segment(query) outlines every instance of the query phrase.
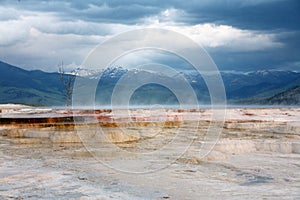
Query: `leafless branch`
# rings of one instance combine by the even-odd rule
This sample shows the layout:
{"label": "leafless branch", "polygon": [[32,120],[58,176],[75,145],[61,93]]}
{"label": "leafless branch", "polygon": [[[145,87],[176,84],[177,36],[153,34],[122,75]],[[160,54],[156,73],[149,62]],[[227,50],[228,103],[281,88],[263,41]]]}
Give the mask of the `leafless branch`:
{"label": "leafless branch", "polygon": [[61,64],[59,66],[59,72],[61,81],[63,84],[66,94],[66,104],[67,108],[69,106],[69,102],[71,97],[73,86],[72,84],[74,80],[77,77],[74,75],[75,76],[71,75],[66,76],[64,68],[64,65],[62,61]]}

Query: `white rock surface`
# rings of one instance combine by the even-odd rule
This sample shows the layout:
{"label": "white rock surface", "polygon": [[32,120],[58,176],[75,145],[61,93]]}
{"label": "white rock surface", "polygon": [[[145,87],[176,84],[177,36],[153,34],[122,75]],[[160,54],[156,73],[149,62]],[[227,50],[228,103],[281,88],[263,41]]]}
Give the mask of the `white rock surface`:
{"label": "white rock surface", "polygon": [[[196,112],[187,112],[167,111],[169,117],[182,116],[182,121],[178,126],[166,127],[146,126],[133,127],[119,126],[106,128],[108,137],[112,141],[109,146],[100,142],[95,126],[86,125],[79,128],[77,132],[71,129],[58,131],[53,128],[32,129],[0,127],[0,199],[300,199],[299,185],[300,181],[299,165],[300,157],[300,140],[299,123],[300,109],[278,108],[274,109],[227,109],[224,128],[217,141],[205,141],[211,113],[207,109]],[[146,171],[158,165],[166,168],[150,173],[131,173],[119,171],[126,167],[130,169],[133,163],[140,166]],[[139,110],[132,113],[137,117],[142,114],[152,121],[166,119],[161,116],[168,116],[152,110],[145,112]],[[204,142],[216,143],[213,149],[207,149],[207,156],[202,158],[199,153]],[[80,136],[84,141],[93,142],[93,149],[81,144]],[[121,111],[115,119],[126,120],[126,113]],[[121,134],[120,129],[128,133],[135,133],[128,137]],[[168,148],[165,146],[175,141],[175,145]],[[97,154],[86,151],[94,149]],[[146,160],[150,165],[144,165]],[[57,115],[66,115],[62,112]],[[201,119],[201,124],[196,122]],[[22,117],[27,114],[21,113]]]}

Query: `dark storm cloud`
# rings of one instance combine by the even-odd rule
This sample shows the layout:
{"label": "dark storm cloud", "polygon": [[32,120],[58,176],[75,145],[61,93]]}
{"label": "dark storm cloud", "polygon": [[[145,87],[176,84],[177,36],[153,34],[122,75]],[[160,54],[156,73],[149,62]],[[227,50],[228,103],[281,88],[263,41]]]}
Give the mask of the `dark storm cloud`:
{"label": "dark storm cloud", "polygon": [[[2,41],[2,46],[0,60],[4,58],[8,61],[18,59],[13,56],[16,51],[14,45],[18,43],[19,57],[25,57],[27,67],[32,63],[37,66],[36,60],[27,59],[22,53],[22,46],[27,48],[26,43],[32,35],[42,38],[42,34],[53,34],[47,43],[39,44],[32,42],[37,47],[28,48],[35,52],[40,52],[35,49],[46,44],[50,47],[53,43],[52,53],[47,54],[47,63],[56,63],[56,60],[51,62],[51,55],[58,52],[54,44],[62,37],[65,42],[65,36],[52,36],[56,35],[68,35],[69,41],[60,47],[61,54],[72,48],[83,49],[78,43],[90,42],[89,35],[101,36],[96,42],[102,41],[101,37],[110,36],[129,29],[135,26],[144,27],[148,19],[168,23],[170,19],[177,26],[192,26],[205,23],[211,23],[217,25],[225,25],[241,31],[249,31],[258,38],[260,34],[274,34],[268,44],[279,43],[271,48],[266,48],[251,50],[247,48],[238,48],[233,51],[227,46],[207,49],[222,70],[242,70],[271,69],[289,66],[294,69],[300,62],[300,39],[300,0],[294,0],[191,0],[187,1],[177,0],[68,0],[61,1],[57,0],[0,0],[0,22],[5,22],[2,31],[5,35],[1,38],[0,32],[0,46]],[[168,9],[176,11],[175,15],[169,18],[161,13]],[[13,30],[12,22],[19,26],[19,30]],[[35,19],[28,19],[24,20],[24,16],[36,16]],[[70,54],[69,58],[70,62],[75,57]],[[35,32],[32,28],[36,29],[42,33]],[[31,52],[26,48],[23,52]],[[92,49],[87,44],[86,49]],[[248,37],[246,32],[243,38]],[[20,46],[20,40],[24,45]],[[44,37],[41,41],[45,41]]]}
{"label": "dark storm cloud", "polygon": [[300,32],[290,33],[282,34],[279,39],[284,45],[279,47],[266,50],[247,52],[230,52],[225,50],[223,51],[210,52],[210,54],[218,66],[222,70],[230,70],[251,71],[263,69],[274,70],[289,70],[300,71],[299,54],[300,56],[300,42],[299,38],[300,36]]}
{"label": "dark storm cloud", "polygon": [[195,24],[208,22],[231,25],[245,29],[253,29],[257,30],[272,29],[300,29],[299,17],[300,1],[296,0],[260,0],[256,1],[252,0],[226,0],[222,1],[218,0],[192,0],[188,1],[176,0],[128,0],[124,1],[116,0],[89,0],[85,1],[79,0],[51,1],[37,1],[31,0],[15,1],[7,0],[5,1],[0,1],[2,5],[10,5],[22,9],[49,12],[54,12],[69,19],[78,19],[90,21],[119,23],[132,24],[140,22],[143,18],[158,14],[168,8],[173,8],[185,11],[189,17],[182,19],[177,19],[188,24]]}
{"label": "dark storm cloud", "polygon": [[[163,0],[165,1],[155,0],[151,1],[147,0],[132,0],[128,1],[111,0],[100,3],[95,0],[92,5],[100,6],[104,4],[110,7],[110,12],[102,15],[90,15],[86,13],[87,18],[88,17],[104,19],[108,17],[106,20],[120,20],[130,22],[136,22],[138,19],[156,14],[168,8],[173,8],[185,11],[189,17],[182,19],[177,19],[188,24],[195,24],[211,22],[213,23],[230,25],[244,29],[261,30],[284,29],[289,29],[298,30],[300,27],[299,19],[300,19],[300,0],[260,0],[256,1],[252,0],[226,0],[222,1],[218,0],[192,0],[188,1],[176,0]],[[82,9],[82,3],[77,4],[76,1],[71,4],[79,10]]]}
{"label": "dark storm cloud", "polygon": [[261,30],[284,29],[289,29],[298,30],[300,27],[299,18],[300,20],[300,1],[296,0],[283,0],[267,1],[263,3],[257,4],[253,4],[241,1],[231,0],[233,1],[224,1],[220,4],[211,4],[204,7],[198,6],[196,4],[185,8],[187,12],[191,13],[192,18],[191,21],[193,23],[202,23],[206,21],[212,22],[216,22],[222,24],[228,24],[244,29]]}
{"label": "dark storm cloud", "polygon": [[163,9],[159,6],[149,6],[141,4],[136,4],[129,1],[125,4],[119,5],[110,5],[110,1],[87,0],[87,1],[72,0],[58,1],[57,0],[43,1],[26,0],[20,1],[4,1],[0,1],[1,5],[13,7],[18,9],[30,11],[45,12],[53,13],[56,15],[61,17],[65,20],[80,20],[92,22],[107,23],[111,23],[134,24],[140,22],[141,19],[147,16],[154,15],[158,13]]}

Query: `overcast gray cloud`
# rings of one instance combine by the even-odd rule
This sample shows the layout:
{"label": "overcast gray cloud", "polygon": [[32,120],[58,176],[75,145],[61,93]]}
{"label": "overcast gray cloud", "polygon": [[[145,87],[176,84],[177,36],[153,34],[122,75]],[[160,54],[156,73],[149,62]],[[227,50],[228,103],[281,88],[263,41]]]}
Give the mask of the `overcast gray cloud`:
{"label": "overcast gray cloud", "polygon": [[54,72],[58,63],[62,60],[68,65],[79,65],[88,53],[96,45],[117,34],[137,28],[152,27],[167,28],[181,33],[191,38],[208,50],[221,70],[243,70],[270,69],[286,69],[297,70],[300,61],[299,57],[300,51],[299,45],[300,29],[299,16],[300,4],[298,0],[192,0],[188,1],[176,0],[110,0],[104,1],[94,0],[80,1],[82,0],[46,1],[24,0],[0,0],[0,60],[29,69],[41,69]]}

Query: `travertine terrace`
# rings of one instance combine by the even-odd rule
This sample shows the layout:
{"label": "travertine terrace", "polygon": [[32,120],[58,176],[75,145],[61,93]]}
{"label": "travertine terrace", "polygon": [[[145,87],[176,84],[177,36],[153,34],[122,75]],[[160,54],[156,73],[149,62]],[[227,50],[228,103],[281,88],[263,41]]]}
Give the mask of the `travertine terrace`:
{"label": "travertine terrace", "polygon": [[[205,137],[212,122],[212,114],[210,109],[182,110],[173,109],[161,110],[77,110],[51,109],[7,105],[1,107],[0,130],[1,140],[0,149],[0,199],[7,199],[11,198],[20,199],[130,199],[183,199],[220,198],[224,199],[259,198],[300,198],[300,171],[300,108],[237,108],[227,109],[222,127],[222,131],[215,141],[206,141]],[[158,157],[147,157],[148,152],[161,151],[165,145],[173,141],[177,134],[176,146],[163,151],[159,154],[168,167],[149,173],[134,174],[120,170],[124,168],[132,162],[141,163],[145,160],[149,160],[154,163]],[[203,157],[199,153],[206,142],[216,143],[212,149],[207,149],[207,155]],[[113,150],[110,146],[114,146],[121,150],[129,152],[134,156],[125,156]],[[87,144],[97,138],[97,153]],[[108,163],[115,164],[119,169],[104,165]],[[102,138],[95,137],[101,128]],[[103,164],[100,158],[108,162]],[[183,152],[178,156],[178,151]]]}

